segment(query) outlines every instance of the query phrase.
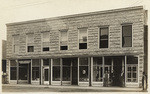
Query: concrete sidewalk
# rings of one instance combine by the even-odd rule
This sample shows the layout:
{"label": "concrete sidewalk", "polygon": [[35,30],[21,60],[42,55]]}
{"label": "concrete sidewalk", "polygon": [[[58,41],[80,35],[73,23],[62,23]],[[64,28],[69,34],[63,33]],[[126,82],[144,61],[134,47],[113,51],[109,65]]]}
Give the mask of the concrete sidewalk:
{"label": "concrete sidewalk", "polygon": [[81,90],[88,90],[91,91],[89,90],[95,91],[99,91],[97,92],[102,91],[108,92],[106,91],[111,92],[109,91],[118,92],[141,92],[142,90],[142,88],[136,88],[132,87],[134,88],[120,87],[101,87],[87,86],[71,86],[73,85],[69,86],[61,86],[47,85],[38,85],[24,84],[3,84],[2,87],[17,87],[15,88],[19,87],[23,87],[21,88],[25,87],[30,88],[28,87],[37,88],[35,87],[41,88],[54,89],[58,90],[57,89],[69,90],[67,89],[79,90],[83,91]]}

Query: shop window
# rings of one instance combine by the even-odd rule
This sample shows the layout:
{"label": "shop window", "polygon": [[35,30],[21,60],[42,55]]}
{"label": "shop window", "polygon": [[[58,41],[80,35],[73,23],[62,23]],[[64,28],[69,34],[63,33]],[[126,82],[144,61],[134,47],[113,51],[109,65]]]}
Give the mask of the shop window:
{"label": "shop window", "polygon": [[60,50],[68,50],[68,41],[67,30],[61,30],[60,33]]}
{"label": "shop window", "polygon": [[138,57],[131,56],[127,56],[127,82],[137,82],[138,78]]}
{"label": "shop window", "polygon": [[93,81],[100,82],[102,82],[103,78],[103,70],[102,61],[102,57],[94,57],[93,60]]}
{"label": "shop window", "polygon": [[111,73],[111,70],[112,58],[108,57],[105,57],[104,60],[105,61],[104,64],[104,72],[106,72],[106,71],[110,73]]}
{"label": "shop window", "polygon": [[61,80],[66,81],[70,81],[70,77],[71,65],[71,61],[70,63],[68,59],[62,59],[63,61],[62,60],[63,64],[63,71],[62,69],[63,73],[63,79]]}
{"label": "shop window", "polygon": [[33,59],[32,62],[32,80],[37,81],[41,80],[39,79],[40,77],[39,78],[40,72],[40,61],[37,59]]}
{"label": "shop window", "polygon": [[79,49],[87,49],[87,28],[82,28],[80,29],[79,30]]}
{"label": "shop window", "polygon": [[34,52],[34,46],[28,46],[28,52]]}
{"label": "shop window", "polygon": [[10,80],[17,80],[17,62],[15,60],[11,60],[10,63]]}
{"label": "shop window", "polygon": [[43,47],[43,51],[49,51],[49,47]]}
{"label": "shop window", "polygon": [[53,59],[53,81],[60,81],[60,59]]}
{"label": "shop window", "polygon": [[132,25],[125,25],[123,26],[122,27],[122,47],[132,47]]}
{"label": "shop window", "polygon": [[108,48],[108,31],[109,31],[108,27],[103,27],[105,28],[100,28],[100,32],[99,35],[100,33],[99,37],[100,36],[99,40],[100,44],[99,43],[99,48]]}
{"label": "shop window", "polygon": [[89,80],[88,74],[89,76],[88,69],[89,65],[88,64],[88,58],[79,58],[79,81],[88,82]]}

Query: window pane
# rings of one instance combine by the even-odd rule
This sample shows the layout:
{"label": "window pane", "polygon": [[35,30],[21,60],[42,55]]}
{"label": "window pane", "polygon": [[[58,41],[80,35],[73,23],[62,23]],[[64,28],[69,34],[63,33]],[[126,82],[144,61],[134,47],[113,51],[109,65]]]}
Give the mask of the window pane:
{"label": "window pane", "polygon": [[67,50],[68,48],[68,46],[61,46],[61,50]]}
{"label": "window pane", "polygon": [[49,51],[49,47],[43,47],[43,51]]}
{"label": "window pane", "polygon": [[28,76],[27,71],[27,64],[25,65],[21,65],[21,67],[19,67],[19,80],[27,80]]}
{"label": "window pane", "polygon": [[102,63],[102,57],[94,57],[93,60],[93,65],[101,65]]}
{"label": "window pane", "polygon": [[133,78],[136,78],[136,73],[133,73]]}
{"label": "window pane", "polygon": [[80,66],[79,69],[79,81],[89,81],[88,74],[88,66]]}
{"label": "window pane", "polygon": [[136,67],[133,67],[133,71],[136,71]]}
{"label": "window pane", "polygon": [[122,44],[123,47],[131,47],[132,45],[132,37],[123,37]]}
{"label": "window pane", "polygon": [[60,59],[53,59],[53,65],[60,65]]}
{"label": "window pane", "polygon": [[100,43],[100,48],[108,48],[108,40],[101,40]]}
{"label": "window pane", "polygon": [[131,78],[131,73],[128,73],[128,78]]}
{"label": "window pane", "polygon": [[138,57],[131,56],[127,56],[127,64],[138,64]]}
{"label": "window pane", "polygon": [[49,32],[44,32],[43,35],[43,42],[49,42],[49,36],[50,38]]}
{"label": "window pane", "polygon": [[44,66],[48,66],[49,64],[49,59],[43,59],[43,64]]}
{"label": "window pane", "polygon": [[10,60],[10,66],[12,66],[16,67],[17,66],[17,62],[14,60]]}
{"label": "window pane", "polygon": [[28,52],[34,52],[34,46],[28,46]]}
{"label": "window pane", "polygon": [[87,43],[79,43],[79,49],[87,49]]}
{"label": "window pane", "polygon": [[100,28],[100,39],[108,39],[108,28]]}
{"label": "window pane", "polygon": [[44,81],[49,81],[48,78],[48,69],[44,69]]}
{"label": "window pane", "polygon": [[60,67],[58,66],[53,66],[53,81],[60,81]]}
{"label": "window pane", "polygon": [[87,28],[81,28],[83,29],[79,29],[79,43],[87,43]]}
{"label": "window pane", "polygon": [[40,66],[40,62],[39,59],[33,59],[32,62],[32,67],[39,67]]}
{"label": "window pane", "polygon": [[17,80],[16,75],[17,77],[17,68],[15,67],[11,67],[10,70],[10,80]]}
{"label": "window pane", "polygon": [[67,35],[67,31],[61,31],[61,37],[60,41],[67,41],[68,40]]}
{"label": "window pane", "polygon": [[108,57],[105,57],[104,59],[105,65],[111,65],[112,59]]}
{"label": "window pane", "polygon": [[88,65],[88,58],[79,58],[79,65]]}
{"label": "window pane", "polygon": [[40,81],[39,80],[39,67],[32,67],[32,80]]}
{"label": "window pane", "polygon": [[70,81],[70,67],[65,67],[64,65],[63,70],[63,81]]}
{"label": "window pane", "polygon": [[132,34],[132,25],[125,25],[127,26],[122,26],[123,32],[123,36],[131,36]]}
{"label": "window pane", "polygon": [[128,67],[128,71],[131,71],[131,67]]}
{"label": "window pane", "polygon": [[102,67],[98,66],[94,66],[93,69],[93,81],[102,81],[102,77],[103,77],[102,73],[103,73]]}

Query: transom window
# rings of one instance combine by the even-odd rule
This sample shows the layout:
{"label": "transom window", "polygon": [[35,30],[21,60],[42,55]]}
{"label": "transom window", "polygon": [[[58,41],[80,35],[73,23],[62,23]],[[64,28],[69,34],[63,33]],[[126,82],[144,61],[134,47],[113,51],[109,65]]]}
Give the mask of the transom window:
{"label": "transom window", "polygon": [[80,28],[79,31],[79,49],[87,49],[87,28]]}
{"label": "transom window", "polygon": [[109,32],[108,27],[102,27],[104,28],[100,28],[100,32],[99,35],[100,33],[99,37],[100,36],[99,40],[100,44],[99,42],[99,48],[108,48],[108,30]]}
{"label": "transom window", "polygon": [[132,25],[123,25],[122,28],[122,47],[132,47]]}

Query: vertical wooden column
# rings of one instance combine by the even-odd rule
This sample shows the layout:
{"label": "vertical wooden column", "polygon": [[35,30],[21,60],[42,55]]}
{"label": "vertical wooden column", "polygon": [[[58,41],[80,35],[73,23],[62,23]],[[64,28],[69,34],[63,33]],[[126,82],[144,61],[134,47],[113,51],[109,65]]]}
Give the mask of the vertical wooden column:
{"label": "vertical wooden column", "polygon": [[93,57],[91,57],[91,86],[93,86]]}
{"label": "vertical wooden column", "polygon": [[17,66],[17,84],[20,82],[18,81],[19,79],[19,64],[18,60],[16,60]]}
{"label": "vertical wooden column", "polygon": [[72,68],[73,64],[71,63],[73,63],[71,59],[70,64],[71,62],[70,71],[70,81],[72,85]]}
{"label": "vertical wooden column", "polygon": [[50,67],[51,72],[50,77],[51,75],[51,85],[52,85],[53,73],[53,59],[51,59],[51,69]]}
{"label": "vertical wooden column", "polygon": [[111,70],[111,74],[113,71],[113,67],[114,63],[113,65],[114,61],[112,57],[112,59]]}
{"label": "vertical wooden column", "polygon": [[125,56],[125,87],[126,85],[126,79],[127,77],[126,78],[127,74],[127,67],[126,69],[127,65],[127,56]]}
{"label": "vertical wooden column", "polygon": [[[105,66],[105,60],[103,55],[102,59],[103,71],[103,75],[104,77],[104,73],[105,67],[104,64]],[[104,78],[103,77],[103,82],[104,82]]]}
{"label": "vertical wooden column", "polygon": [[62,80],[63,76],[62,71],[63,70],[62,65],[63,65],[62,62],[62,58],[60,58],[60,72],[61,84],[62,86]]}
{"label": "vertical wooden column", "polygon": [[41,70],[41,76],[40,74],[41,78],[41,86],[43,83],[43,59],[41,59],[41,63],[40,70],[41,68],[40,72]]}
{"label": "vertical wooden column", "polygon": [[78,58],[78,65],[77,63],[78,68],[77,66],[78,70],[77,69],[78,73],[78,75],[77,73],[78,77],[78,86],[79,84],[79,56]]}
{"label": "vertical wooden column", "polygon": [[30,70],[30,81],[31,79],[30,84],[32,84],[32,65],[33,59],[31,59]]}
{"label": "vertical wooden column", "polygon": [[[7,62],[6,68],[7,68],[9,69],[5,71],[8,73],[8,82],[10,85],[10,74],[11,76],[10,67],[11,67],[10,64],[10,60],[5,61]],[[8,66],[7,67],[7,65],[8,65]]]}
{"label": "vertical wooden column", "polygon": [[49,73],[48,71],[49,75],[48,73],[49,79],[49,85],[51,85],[51,59],[49,59]]}

